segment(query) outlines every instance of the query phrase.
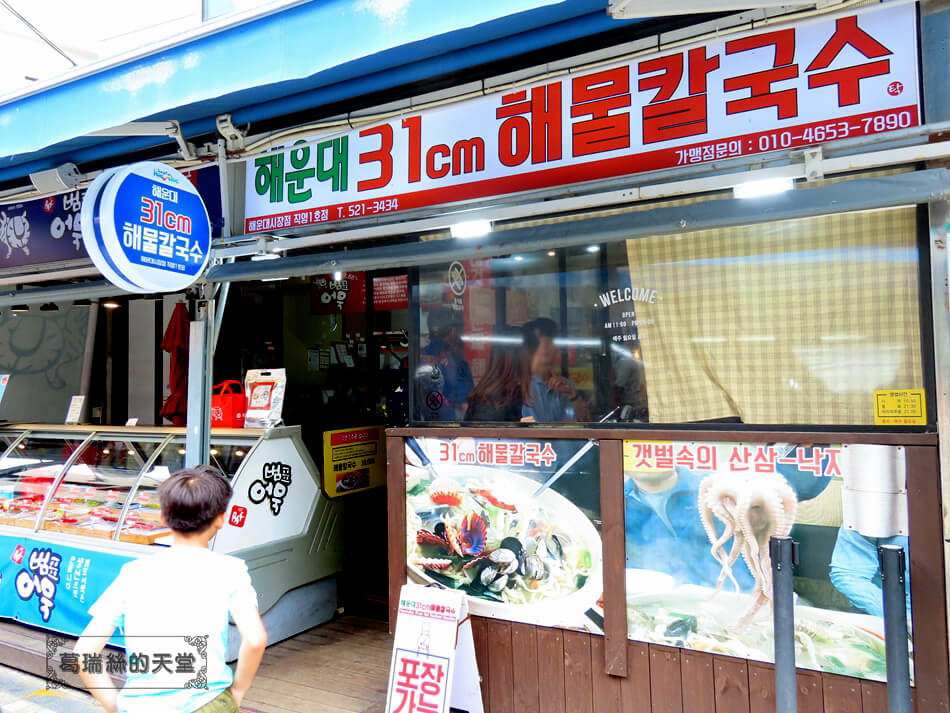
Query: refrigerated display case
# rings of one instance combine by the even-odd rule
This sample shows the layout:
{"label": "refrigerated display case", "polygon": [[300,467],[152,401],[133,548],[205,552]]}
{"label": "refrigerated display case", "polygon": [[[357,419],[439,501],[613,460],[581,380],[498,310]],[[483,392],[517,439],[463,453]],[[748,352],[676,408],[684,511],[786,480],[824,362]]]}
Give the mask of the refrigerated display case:
{"label": "refrigerated display case", "polygon": [[[157,487],[185,464],[185,428],[36,425],[9,425],[0,430],[0,616],[75,635],[87,621],[86,609],[129,559],[150,556],[170,542],[170,531],[161,523]],[[301,440],[299,426],[268,429],[212,429],[210,459],[228,478],[234,491],[224,528],[211,540],[210,549],[245,559],[272,642],[328,620],[336,610],[336,575],[342,564],[341,504],[324,496],[320,488],[321,476]],[[72,596],[59,592],[64,606],[57,606],[57,589],[66,589]],[[44,584],[53,557],[53,578]],[[41,605],[30,604],[35,591]],[[236,637],[232,637],[232,655],[237,651]]]}

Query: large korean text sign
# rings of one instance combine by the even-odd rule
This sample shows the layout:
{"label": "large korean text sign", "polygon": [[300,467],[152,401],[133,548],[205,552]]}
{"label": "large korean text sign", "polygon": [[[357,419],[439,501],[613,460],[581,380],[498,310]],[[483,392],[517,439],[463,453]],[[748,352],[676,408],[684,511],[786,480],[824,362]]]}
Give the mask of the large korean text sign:
{"label": "large korean text sign", "polygon": [[103,172],[90,186],[83,200],[81,221],[83,242],[93,263],[110,282],[126,291],[139,293],[179,291],[191,285],[199,278],[208,264],[211,236],[211,226],[207,211],[196,187],[180,172],[161,163],[147,161]]}
{"label": "large korean text sign", "polygon": [[917,24],[914,3],[888,3],[789,26],[774,26],[593,69],[424,112],[414,113],[337,135],[314,137],[248,160],[246,188],[246,232],[257,232],[359,217],[816,144],[912,127],[919,123],[917,63]]}

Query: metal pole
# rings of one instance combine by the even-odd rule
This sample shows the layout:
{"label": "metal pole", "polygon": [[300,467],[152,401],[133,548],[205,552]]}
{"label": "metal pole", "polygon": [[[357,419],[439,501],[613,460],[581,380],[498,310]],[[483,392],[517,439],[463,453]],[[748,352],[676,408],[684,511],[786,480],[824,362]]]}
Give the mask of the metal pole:
{"label": "metal pole", "polygon": [[911,700],[905,583],[905,568],[906,564],[904,549],[896,545],[883,545],[878,548],[878,555],[882,578],[884,615],[888,709],[889,713],[912,713]]}
{"label": "metal pole", "polygon": [[88,423],[88,416],[90,405],[89,396],[94,353],[95,340],[99,309],[99,301],[94,299],[88,309],[87,328],[84,350],[83,364],[81,373],[79,394],[85,397],[79,423]]}
{"label": "metal pole", "polygon": [[198,313],[190,325],[186,443],[185,467],[191,467],[208,462],[210,455],[210,411],[212,368],[212,345],[214,317],[214,300],[209,299],[198,303]]}
{"label": "metal pole", "polygon": [[[231,237],[230,173],[227,162],[226,143],[223,139],[219,139],[217,143],[220,194],[223,222],[221,230],[221,238],[226,240]],[[224,282],[217,296],[218,308],[214,319],[211,343],[212,355],[216,348],[230,287],[230,282]],[[235,262],[232,257],[226,262]]]}
{"label": "metal pole", "polygon": [[794,616],[793,567],[797,560],[797,544],[788,537],[773,537],[769,540],[769,547],[772,569],[774,648],[776,683],[776,713],[797,713],[797,690],[795,656]]}

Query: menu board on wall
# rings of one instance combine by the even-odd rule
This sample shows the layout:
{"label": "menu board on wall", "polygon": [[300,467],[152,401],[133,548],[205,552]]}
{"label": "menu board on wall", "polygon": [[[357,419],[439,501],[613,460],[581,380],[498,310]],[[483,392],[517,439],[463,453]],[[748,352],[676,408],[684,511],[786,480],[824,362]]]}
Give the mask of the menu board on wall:
{"label": "menu board on wall", "polygon": [[[406,449],[407,527],[407,560],[409,581],[425,584],[436,583],[466,593],[472,614],[534,624],[603,632],[598,445],[585,440],[553,441],[538,439],[408,438]],[[563,474],[539,494],[542,484],[563,469]],[[586,450],[572,465],[568,463],[581,448]]]}
{"label": "menu board on wall", "polygon": [[[771,536],[790,536],[800,543],[800,562],[795,571],[796,666],[885,681],[885,659],[882,590],[876,548],[883,543],[909,547],[904,449],[890,446],[817,444],[813,445],[624,441],[624,475],[628,636],[633,639],[771,662],[774,650],[771,606],[772,584],[768,542]],[[908,619],[911,613],[908,572],[906,602]]]}

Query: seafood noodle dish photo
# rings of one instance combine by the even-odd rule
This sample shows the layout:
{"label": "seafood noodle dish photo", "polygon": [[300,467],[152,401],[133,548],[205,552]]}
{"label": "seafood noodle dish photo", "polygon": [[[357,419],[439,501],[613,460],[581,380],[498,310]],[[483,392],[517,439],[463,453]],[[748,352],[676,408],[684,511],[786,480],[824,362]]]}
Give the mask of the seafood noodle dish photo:
{"label": "seafood noodle dish photo", "polygon": [[417,580],[467,592],[473,613],[491,616],[513,616],[525,622],[556,611],[566,626],[584,626],[590,623],[583,616],[602,596],[601,545],[599,534],[589,518],[574,504],[550,488],[533,497],[541,482],[506,470],[472,465],[440,464],[438,475],[411,464],[407,466],[407,560],[410,573]]}

